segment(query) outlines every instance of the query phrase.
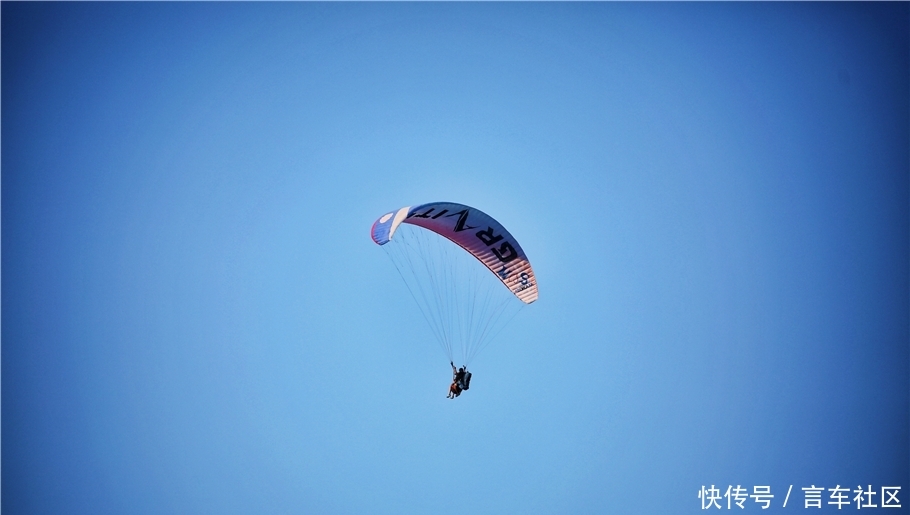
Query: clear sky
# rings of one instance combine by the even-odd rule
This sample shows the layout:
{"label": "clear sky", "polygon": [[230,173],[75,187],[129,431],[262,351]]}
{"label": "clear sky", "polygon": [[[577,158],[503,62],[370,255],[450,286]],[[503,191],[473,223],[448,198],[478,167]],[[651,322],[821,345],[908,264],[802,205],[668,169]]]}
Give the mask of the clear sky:
{"label": "clear sky", "polygon": [[[802,487],[848,488],[900,486],[901,514],[910,512],[910,314],[908,178],[910,174],[910,3],[18,3],[2,2],[2,504],[4,514],[194,513],[470,514],[701,513],[700,488],[769,486],[774,497],[769,513],[806,513]],[[477,206],[503,223],[528,252],[541,293],[473,363],[472,389],[454,401],[444,398],[452,371],[386,254],[368,237],[372,221],[391,209],[436,200]],[[743,511],[762,509],[750,498]]]}

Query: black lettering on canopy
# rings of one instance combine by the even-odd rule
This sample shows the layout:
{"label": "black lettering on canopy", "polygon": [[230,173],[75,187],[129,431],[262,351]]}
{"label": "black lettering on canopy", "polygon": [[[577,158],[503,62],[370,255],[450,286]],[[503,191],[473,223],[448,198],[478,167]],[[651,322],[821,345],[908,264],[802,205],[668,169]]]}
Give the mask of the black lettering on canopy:
{"label": "black lettering on canopy", "polygon": [[503,239],[503,235],[494,235],[494,230],[492,227],[488,227],[488,229],[477,232],[476,235],[485,245],[489,246]]}
{"label": "black lettering on canopy", "polygon": [[447,217],[451,217],[456,215],[460,215],[454,227],[454,232],[459,232],[465,230],[469,230],[477,227],[475,226],[467,226],[466,222],[469,211],[467,209],[445,216]]}
{"label": "black lettering on canopy", "polygon": [[509,242],[505,242],[500,245],[499,249],[493,247],[492,251],[501,262],[506,263],[511,261],[518,257],[518,254]]}
{"label": "black lettering on canopy", "polygon": [[426,211],[423,213],[419,213],[415,212],[408,215],[408,218],[414,217],[417,218],[429,218],[431,213],[436,209],[434,208],[430,208],[430,209]]}

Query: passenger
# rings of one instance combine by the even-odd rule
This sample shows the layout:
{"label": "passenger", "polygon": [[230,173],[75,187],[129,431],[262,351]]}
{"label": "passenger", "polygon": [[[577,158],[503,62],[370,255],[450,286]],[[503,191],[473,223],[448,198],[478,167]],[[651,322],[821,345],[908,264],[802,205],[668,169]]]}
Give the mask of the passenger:
{"label": "passenger", "polygon": [[447,398],[453,399],[461,394],[461,390],[457,383],[453,382],[450,386],[449,391]]}

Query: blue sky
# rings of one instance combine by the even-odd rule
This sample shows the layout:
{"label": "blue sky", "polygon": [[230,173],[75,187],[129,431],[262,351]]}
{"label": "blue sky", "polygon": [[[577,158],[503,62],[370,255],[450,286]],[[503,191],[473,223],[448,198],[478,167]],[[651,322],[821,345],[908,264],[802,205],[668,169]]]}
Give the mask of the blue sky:
{"label": "blue sky", "polygon": [[[908,276],[910,141],[910,8],[904,3],[2,3],[2,506],[5,513],[522,513],[697,513],[701,486],[770,486],[775,498],[767,513],[804,512],[802,486],[901,485],[902,514],[910,511],[910,282]],[[372,222],[392,208],[448,200],[481,208],[507,226],[532,260],[541,299],[526,308],[474,363],[472,389],[453,402],[446,399],[449,366],[388,258],[368,237]]]}

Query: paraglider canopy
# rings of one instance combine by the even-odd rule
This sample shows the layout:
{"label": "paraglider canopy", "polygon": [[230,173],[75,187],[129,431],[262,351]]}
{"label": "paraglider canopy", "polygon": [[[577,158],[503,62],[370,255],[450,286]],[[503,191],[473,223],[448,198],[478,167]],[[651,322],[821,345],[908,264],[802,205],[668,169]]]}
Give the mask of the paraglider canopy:
{"label": "paraglider canopy", "polygon": [[529,304],[538,299],[538,288],[529,260],[515,238],[497,221],[482,211],[461,204],[446,202],[435,202],[412,207],[408,206],[381,216],[373,225],[371,231],[372,238],[379,246],[390,242],[401,223],[416,225],[431,231],[458,245],[482,263],[489,270],[498,277],[502,284],[524,303]]}

